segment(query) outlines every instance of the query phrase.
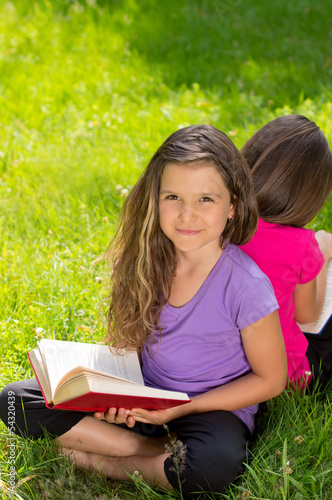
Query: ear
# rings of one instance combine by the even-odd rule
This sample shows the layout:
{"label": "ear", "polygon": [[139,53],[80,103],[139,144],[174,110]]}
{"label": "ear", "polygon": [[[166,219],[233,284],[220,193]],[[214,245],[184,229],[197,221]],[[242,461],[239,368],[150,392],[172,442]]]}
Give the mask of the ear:
{"label": "ear", "polygon": [[228,215],[228,219],[231,220],[235,218],[236,214],[235,202],[234,204],[234,202],[230,204],[230,207]]}

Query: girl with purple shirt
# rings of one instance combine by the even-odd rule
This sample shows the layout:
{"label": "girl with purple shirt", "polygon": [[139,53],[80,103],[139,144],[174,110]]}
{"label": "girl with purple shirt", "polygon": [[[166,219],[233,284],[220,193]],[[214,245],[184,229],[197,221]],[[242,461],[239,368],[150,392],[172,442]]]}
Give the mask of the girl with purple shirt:
{"label": "girl with purple shirt", "polygon": [[[167,489],[181,491],[184,498],[191,498],[201,491],[221,492],[242,472],[258,403],[278,395],[283,390],[286,380],[286,357],[277,310],[278,306],[270,282],[251,259],[237,247],[252,238],[257,226],[257,210],[249,171],[243,158],[227,136],[211,125],[189,127],[176,131],[159,148],[124,203],[116,233],[104,257],[110,263],[111,275],[110,304],[108,314],[108,340],[113,347],[137,350],[141,354],[143,376],[147,386],[187,392],[192,401],[181,406],[163,410],[110,408],[105,414],[50,410],[46,408],[36,381],[25,381],[11,384],[3,390],[1,407],[5,408],[7,392],[12,389],[22,400],[26,412],[20,423],[20,401],[16,412],[17,432],[39,437],[45,429],[57,436],[57,441],[73,462],[81,467],[98,471],[116,480],[126,480],[138,469],[145,480]],[[174,433],[177,437],[181,452],[164,447]]]}

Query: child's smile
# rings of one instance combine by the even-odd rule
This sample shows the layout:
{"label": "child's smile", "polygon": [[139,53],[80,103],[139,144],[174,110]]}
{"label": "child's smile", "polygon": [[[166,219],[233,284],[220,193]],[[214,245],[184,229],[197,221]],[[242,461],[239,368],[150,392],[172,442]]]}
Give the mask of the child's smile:
{"label": "child's smile", "polygon": [[198,229],[197,231],[193,230],[178,229],[178,232],[181,234],[188,236],[194,236],[200,233],[200,232]]}
{"label": "child's smile", "polygon": [[165,165],[161,179],[159,201],[159,212],[161,229],[175,245],[177,252],[183,253],[199,251],[202,258],[207,251],[211,258],[211,251],[220,252],[220,238],[229,217],[234,215],[234,210],[230,200],[230,194],[212,161],[202,161],[184,164],[170,163]]}

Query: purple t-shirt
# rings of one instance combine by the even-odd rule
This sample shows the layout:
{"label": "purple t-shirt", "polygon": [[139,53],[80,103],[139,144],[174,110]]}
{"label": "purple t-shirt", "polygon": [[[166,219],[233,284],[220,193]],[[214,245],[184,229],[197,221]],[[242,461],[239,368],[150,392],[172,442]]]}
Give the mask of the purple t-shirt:
{"label": "purple t-shirt", "polygon": [[[157,333],[151,334],[142,352],[143,374],[146,385],[163,389],[185,392],[191,397],[200,394],[238,378],[250,371],[250,366],[244,352],[240,331],[278,308],[272,286],[266,276],[261,272],[256,264],[236,246],[228,245],[215,266],[195,296],[184,306],[177,308],[166,304],[160,318],[162,334]],[[254,416],[257,410],[257,405],[233,411],[248,427],[252,432],[254,427]]]}

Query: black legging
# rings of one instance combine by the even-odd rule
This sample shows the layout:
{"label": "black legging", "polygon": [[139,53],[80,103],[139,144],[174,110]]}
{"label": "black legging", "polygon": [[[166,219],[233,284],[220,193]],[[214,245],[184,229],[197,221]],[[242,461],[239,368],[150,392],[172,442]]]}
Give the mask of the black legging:
{"label": "black legging", "polygon": [[306,354],[313,374],[313,379],[310,385],[313,388],[318,378],[321,386],[325,386],[332,378],[332,317],[331,317],[322,331],[320,335],[311,334],[307,334],[306,337],[309,343]]}

